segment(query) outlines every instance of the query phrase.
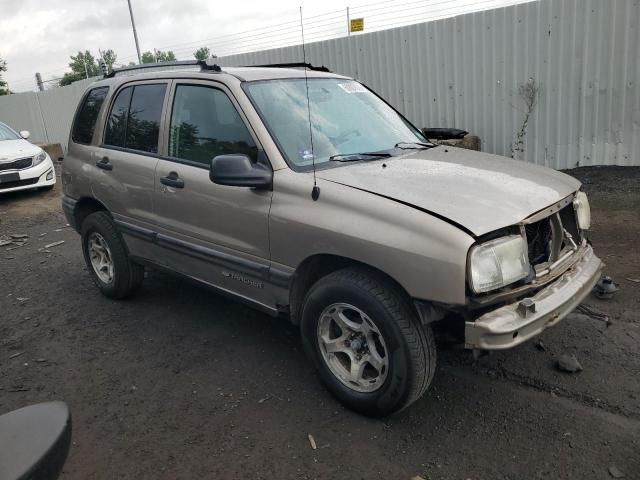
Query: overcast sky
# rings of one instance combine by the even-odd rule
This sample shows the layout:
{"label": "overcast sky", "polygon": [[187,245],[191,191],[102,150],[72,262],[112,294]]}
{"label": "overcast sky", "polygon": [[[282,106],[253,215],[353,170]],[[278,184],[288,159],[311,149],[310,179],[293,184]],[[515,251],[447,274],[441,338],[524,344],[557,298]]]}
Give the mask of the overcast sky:
{"label": "overcast sky", "polygon": [[[412,19],[433,12],[450,15],[466,10],[520,2],[525,0],[394,0],[383,2],[379,0],[325,0],[321,2],[308,0],[233,1],[189,0],[132,0],[141,51],[172,48],[180,59],[193,58],[190,52],[203,45],[211,47],[214,53],[222,54],[242,48],[261,49],[299,36],[299,28],[296,23],[301,5],[304,16],[310,23],[305,33],[309,41],[346,30],[346,6],[351,5],[352,16],[365,17],[365,30],[368,26],[406,23]],[[136,60],[136,54],[126,0],[0,0],[0,57],[7,61],[8,71],[2,75],[14,92],[35,89],[34,73],[40,71],[44,80],[61,77],[68,68],[69,56],[80,50],[89,49],[96,57],[98,49],[113,49],[118,55],[118,64]],[[356,5],[369,5],[359,9]]]}

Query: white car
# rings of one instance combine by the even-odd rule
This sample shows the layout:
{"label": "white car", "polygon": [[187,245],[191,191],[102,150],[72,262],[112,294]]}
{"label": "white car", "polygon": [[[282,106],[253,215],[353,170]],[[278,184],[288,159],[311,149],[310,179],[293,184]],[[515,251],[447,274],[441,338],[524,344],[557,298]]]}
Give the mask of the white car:
{"label": "white car", "polygon": [[0,122],[0,193],[35,188],[52,189],[56,182],[54,167],[52,160],[44,150],[26,140],[30,135],[28,131],[22,131],[18,133],[4,123]]}

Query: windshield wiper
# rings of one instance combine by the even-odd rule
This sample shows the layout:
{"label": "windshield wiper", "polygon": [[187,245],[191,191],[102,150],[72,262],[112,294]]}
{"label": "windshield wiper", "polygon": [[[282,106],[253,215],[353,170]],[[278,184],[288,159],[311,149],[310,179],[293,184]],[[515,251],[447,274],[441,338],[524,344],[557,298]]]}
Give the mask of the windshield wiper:
{"label": "windshield wiper", "polygon": [[330,161],[346,162],[355,161],[366,160],[374,158],[387,158],[393,156],[389,153],[385,152],[360,152],[362,153],[338,154],[334,155],[329,158]]}
{"label": "windshield wiper", "polygon": [[399,142],[393,147],[395,148],[406,149],[425,149],[432,148],[436,147],[436,145],[432,143],[416,142]]}

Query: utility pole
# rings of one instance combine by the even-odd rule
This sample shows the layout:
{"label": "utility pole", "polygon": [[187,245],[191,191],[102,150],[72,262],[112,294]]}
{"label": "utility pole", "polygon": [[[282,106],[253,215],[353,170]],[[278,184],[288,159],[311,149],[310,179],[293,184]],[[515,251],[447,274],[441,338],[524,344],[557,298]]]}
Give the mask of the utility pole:
{"label": "utility pole", "polygon": [[136,47],[137,55],[139,63],[140,64],[142,64],[140,51],[139,44],[134,18],[131,4],[131,0],[127,0],[128,2],[128,7],[129,9],[132,26],[135,43]]}
{"label": "utility pole", "polygon": [[42,80],[41,75],[38,71],[35,75],[37,86],[39,91],[44,91],[44,86]]}
{"label": "utility pole", "polygon": [[348,35],[349,37],[351,32],[350,21],[350,15],[349,8],[347,5],[346,9],[347,25],[347,29]]}

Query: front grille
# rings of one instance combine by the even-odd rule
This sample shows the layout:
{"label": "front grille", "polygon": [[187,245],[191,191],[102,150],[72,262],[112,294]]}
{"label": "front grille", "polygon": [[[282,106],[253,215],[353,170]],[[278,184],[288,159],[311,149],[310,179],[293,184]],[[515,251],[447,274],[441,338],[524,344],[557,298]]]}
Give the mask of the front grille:
{"label": "front grille", "polygon": [[576,243],[580,243],[581,236],[578,227],[576,214],[572,204],[565,207],[559,212],[561,221],[564,229],[569,233],[570,233]]}
{"label": "front grille", "polygon": [[[525,226],[525,230],[527,239],[529,260],[531,265],[535,266],[549,261],[552,256],[553,232],[551,226],[551,220],[553,216],[551,216]],[[562,225],[562,229],[569,233],[578,245],[581,241],[581,235],[577,225],[576,215],[572,204],[569,204],[554,215],[558,215]],[[558,247],[561,250],[569,244],[565,237]],[[558,257],[559,251],[557,251],[554,258]]]}
{"label": "front grille", "polygon": [[0,171],[8,170],[23,169],[28,168],[32,166],[33,159],[30,157],[24,158],[8,162],[0,162]]}
{"label": "front grille", "polygon": [[534,266],[548,261],[551,253],[551,239],[552,231],[549,217],[525,226],[528,248],[529,261]]}
{"label": "front grille", "polygon": [[7,189],[23,186],[32,185],[38,182],[38,177],[34,177],[36,178],[33,178],[22,180],[11,182],[1,183],[0,186],[0,191]]}

